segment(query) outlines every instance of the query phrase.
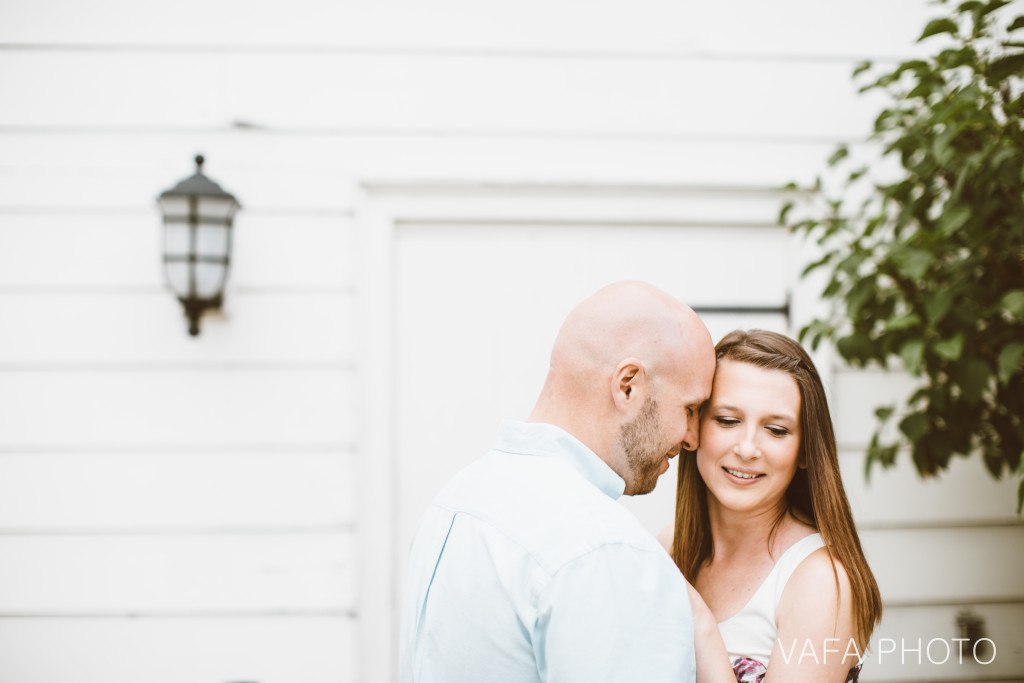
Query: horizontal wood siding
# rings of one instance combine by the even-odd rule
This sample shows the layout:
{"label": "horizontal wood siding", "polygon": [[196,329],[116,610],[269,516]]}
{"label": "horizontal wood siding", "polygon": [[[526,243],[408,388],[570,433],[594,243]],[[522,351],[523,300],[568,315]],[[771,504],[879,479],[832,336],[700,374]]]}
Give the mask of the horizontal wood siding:
{"label": "horizontal wood siding", "polygon": [[107,452],[100,451],[0,453],[0,532],[21,535],[33,533],[83,534],[210,533],[345,531],[356,523],[354,455],[350,450],[292,446],[275,451],[271,445],[257,444],[254,448],[235,451],[210,449]]}
{"label": "horizontal wood siding", "polygon": [[[857,97],[848,79],[853,61],[794,61],[787,64],[787,77],[780,80],[778,63],[763,60],[643,59],[592,57],[577,59],[525,59],[515,56],[294,53],[216,53],[144,52],[130,55],[93,51],[0,52],[0,87],[8,96],[0,116],[0,127],[14,130],[116,128],[177,131],[236,124],[289,131],[346,132],[359,134],[469,132],[479,135],[516,133],[564,136],[671,135],[759,138],[852,138],[867,129],[883,101],[876,95]],[[753,108],[751,102],[784,102],[784,106]]]}
{"label": "horizontal wood siding", "polygon": [[70,678],[87,683],[143,680],[154,683],[179,683],[186,681],[240,682],[245,681],[281,682],[297,680],[310,683],[354,683],[359,680],[352,664],[356,657],[353,647],[356,621],[344,616],[268,617],[224,615],[220,617],[82,618],[0,618],[0,656],[5,680],[45,683],[66,683]]}
{"label": "horizontal wood siding", "polygon": [[[0,211],[0,240],[11,248],[0,251],[0,293],[37,294],[60,292],[71,294],[164,293],[162,272],[159,261],[162,237],[159,214],[142,194],[139,207],[119,214],[99,206],[93,214],[86,211],[84,202],[61,211],[56,201],[31,209]],[[233,262],[228,285],[228,304],[236,293],[350,293],[352,274],[348,268],[348,256],[352,251],[350,218],[341,213],[312,214],[284,208],[264,211],[249,210],[248,203],[236,220],[233,236]],[[131,173],[127,171],[112,184],[127,180]],[[122,198],[111,195],[111,204]]]}
{"label": "horizontal wood siding", "polygon": [[352,374],[344,370],[275,369],[137,370],[130,368],[122,370],[74,369],[5,371],[0,382],[0,450],[131,449],[219,446],[236,448],[261,444],[343,448],[350,445],[352,436],[351,407],[346,384]]}
{"label": "horizontal wood siding", "polygon": [[250,614],[261,615],[319,613],[351,616],[354,592],[351,541],[338,541],[338,529],[318,532],[204,533],[50,534],[8,535],[0,539],[0,616],[57,615],[136,616]]}
{"label": "horizontal wood siding", "polygon": [[514,51],[526,57],[540,55],[696,53],[716,58],[754,55],[816,59],[838,56],[902,56],[916,53],[912,40],[920,33],[922,16],[930,14],[920,3],[865,0],[855,3],[813,0],[780,0],[769,5],[751,0],[735,3],[727,10],[717,5],[692,5],[664,0],[636,0],[627,5],[611,0],[592,2],[570,0],[553,4],[539,0],[481,5],[470,0],[434,0],[428,5],[393,1],[370,6],[302,0],[283,6],[273,4],[252,6],[243,12],[233,3],[208,4],[198,0],[183,0],[172,9],[151,3],[124,4],[115,0],[100,0],[88,8],[61,5],[61,12],[52,12],[53,2],[42,2],[10,12],[0,29],[0,40],[24,46],[80,45],[85,47],[119,45],[144,49],[167,46],[183,51],[322,49],[390,51],[437,50],[459,53],[477,51]]}

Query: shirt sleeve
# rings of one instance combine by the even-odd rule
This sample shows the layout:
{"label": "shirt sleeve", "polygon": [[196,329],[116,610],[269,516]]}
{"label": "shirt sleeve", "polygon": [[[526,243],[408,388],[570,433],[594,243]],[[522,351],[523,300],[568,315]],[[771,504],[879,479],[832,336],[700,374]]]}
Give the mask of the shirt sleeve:
{"label": "shirt sleeve", "polygon": [[667,555],[624,544],[610,544],[593,550],[571,561],[558,570],[542,590],[539,597],[534,646],[540,679],[549,683],[620,683],[624,681],[643,681],[647,683],[693,683],[695,679],[693,619],[684,580]]}

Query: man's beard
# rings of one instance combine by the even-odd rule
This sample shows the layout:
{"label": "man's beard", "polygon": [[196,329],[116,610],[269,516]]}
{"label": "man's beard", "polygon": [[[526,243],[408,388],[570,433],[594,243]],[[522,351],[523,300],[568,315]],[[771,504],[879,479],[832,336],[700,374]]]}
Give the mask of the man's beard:
{"label": "man's beard", "polygon": [[654,440],[659,438],[660,424],[657,414],[657,403],[650,395],[643,405],[639,414],[633,421],[621,426],[620,445],[627,456],[627,463],[633,479],[632,491],[631,495],[640,495],[652,492],[661,473],[661,465],[665,454]]}

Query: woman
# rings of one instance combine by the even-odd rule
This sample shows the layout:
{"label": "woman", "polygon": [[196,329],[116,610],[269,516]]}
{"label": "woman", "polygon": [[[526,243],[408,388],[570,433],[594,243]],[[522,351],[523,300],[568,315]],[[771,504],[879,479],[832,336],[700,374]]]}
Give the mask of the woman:
{"label": "woman", "polygon": [[696,457],[680,458],[675,525],[662,532],[662,540],[685,576],[693,583],[719,626],[732,669],[730,673],[725,662],[698,661],[698,666],[714,680],[785,682],[856,681],[867,642],[882,613],[878,588],[864,557],[840,477],[834,434],[820,377],[807,353],[795,341],[775,333],[756,330],[731,332],[716,345],[717,367],[712,394],[701,414],[701,441]]}

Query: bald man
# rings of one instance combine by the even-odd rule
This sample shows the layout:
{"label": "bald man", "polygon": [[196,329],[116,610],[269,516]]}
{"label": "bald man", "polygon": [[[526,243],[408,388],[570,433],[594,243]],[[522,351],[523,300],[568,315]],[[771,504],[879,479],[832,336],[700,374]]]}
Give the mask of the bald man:
{"label": "bald man", "polygon": [[573,309],[557,335],[546,382],[527,422],[505,422],[493,450],[452,478],[425,513],[412,543],[402,620],[399,669],[401,683],[465,683],[602,682],[685,683],[694,681],[694,624],[684,579],[656,539],[616,499],[650,492],[680,449],[695,450],[698,444],[698,409],[710,394],[715,365],[713,344],[706,328],[693,311],[661,290],[640,282],[620,282],[602,289]]}

